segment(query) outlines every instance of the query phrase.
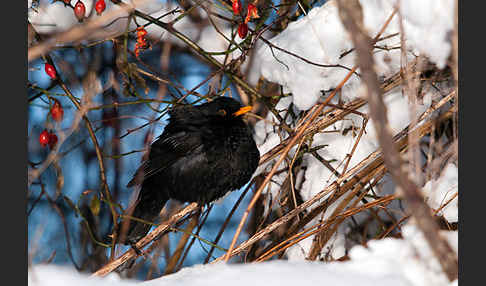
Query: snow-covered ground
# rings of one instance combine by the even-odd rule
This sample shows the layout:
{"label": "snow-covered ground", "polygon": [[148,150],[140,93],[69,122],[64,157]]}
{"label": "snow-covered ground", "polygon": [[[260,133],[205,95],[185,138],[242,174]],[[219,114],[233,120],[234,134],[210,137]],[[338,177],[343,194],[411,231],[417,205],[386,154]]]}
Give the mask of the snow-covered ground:
{"label": "snow-covered ground", "polygon": [[[104,278],[92,277],[78,273],[75,269],[60,266],[48,265],[35,265],[29,269],[28,282],[30,286],[83,286],[87,285],[96,286],[124,285],[169,286],[201,286],[210,285],[215,286],[231,284],[233,286],[266,285],[293,286],[297,285],[370,286],[434,286],[457,285],[457,281],[449,283],[446,277],[441,271],[438,261],[434,258],[429,247],[421,234],[413,225],[409,224],[403,228],[404,239],[387,238],[368,242],[368,248],[356,245],[349,253],[351,260],[344,262],[334,262],[328,263],[304,261],[288,261],[280,260],[260,263],[242,264],[226,264],[222,262],[208,265],[198,265],[184,268],[176,273],[145,282],[123,280],[113,273]],[[455,251],[458,247],[458,241],[457,232],[442,232]]]}

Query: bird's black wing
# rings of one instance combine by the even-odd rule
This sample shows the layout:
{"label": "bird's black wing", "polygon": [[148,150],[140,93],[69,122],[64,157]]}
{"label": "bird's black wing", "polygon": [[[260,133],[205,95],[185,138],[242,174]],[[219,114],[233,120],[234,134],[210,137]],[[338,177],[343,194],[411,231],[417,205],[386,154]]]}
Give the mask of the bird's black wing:
{"label": "bird's black wing", "polygon": [[137,185],[141,185],[144,180],[164,170],[169,167],[181,158],[189,155],[196,149],[202,145],[202,141],[200,136],[197,136],[197,133],[188,131],[181,131],[171,134],[162,134],[151,146],[149,157],[138,169],[131,181],[127,185],[128,188]]}

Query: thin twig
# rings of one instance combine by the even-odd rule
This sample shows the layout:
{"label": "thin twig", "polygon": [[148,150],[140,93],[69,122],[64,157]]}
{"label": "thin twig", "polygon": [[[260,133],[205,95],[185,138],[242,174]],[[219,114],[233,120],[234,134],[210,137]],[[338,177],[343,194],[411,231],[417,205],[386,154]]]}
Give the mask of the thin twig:
{"label": "thin twig", "polygon": [[350,32],[355,47],[363,81],[365,83],[369,105],[371,118],[376,122],[375,127],[377,134],[378,140],[383,151],[385,163],[395,183],[399,186],[411,212],[429,245],[437,258],[450,281],[457,279],[458,273],[458,264],[456,255],[446,240],[439,235],[439,229],[437,223],[433,220],[430,209],[424,201],[421,193],[402,168],[402,160],[394,146],[392,137],[388,124],[388,120],[386,108],[381,96],[382,92],[379,85],[377,75],[374,69],[374,64],[371,45],[372,42],[364,29],[362,8],[358,0],[338,0],[339,14],[345,28]]}

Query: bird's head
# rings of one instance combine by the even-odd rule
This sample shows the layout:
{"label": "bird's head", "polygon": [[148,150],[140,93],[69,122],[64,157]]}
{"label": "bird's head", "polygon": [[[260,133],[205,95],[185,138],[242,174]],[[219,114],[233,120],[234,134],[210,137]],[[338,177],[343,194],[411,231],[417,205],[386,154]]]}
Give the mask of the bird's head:
{"label": "bird's head", "polygon": [[248,112],[252,110],[252,106],[242,106],[239,102],[234,99],[227,97],[219,97],[206,104],[201,105],[201,107],[205,112],[208,115],[214,118],[220,118],[229,120],[237,118]]}

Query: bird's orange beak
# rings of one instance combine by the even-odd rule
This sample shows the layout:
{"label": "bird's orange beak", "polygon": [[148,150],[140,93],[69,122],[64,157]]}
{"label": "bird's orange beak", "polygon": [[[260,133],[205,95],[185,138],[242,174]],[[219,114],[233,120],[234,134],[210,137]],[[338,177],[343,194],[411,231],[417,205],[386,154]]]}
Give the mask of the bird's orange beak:
{"label": "bird's orange beak", "polygon": [[244,106],[243,108],[242,106],[239,110],[232,114],[235,116],[239,116],[244,114],[252,110],[252,106]]}

